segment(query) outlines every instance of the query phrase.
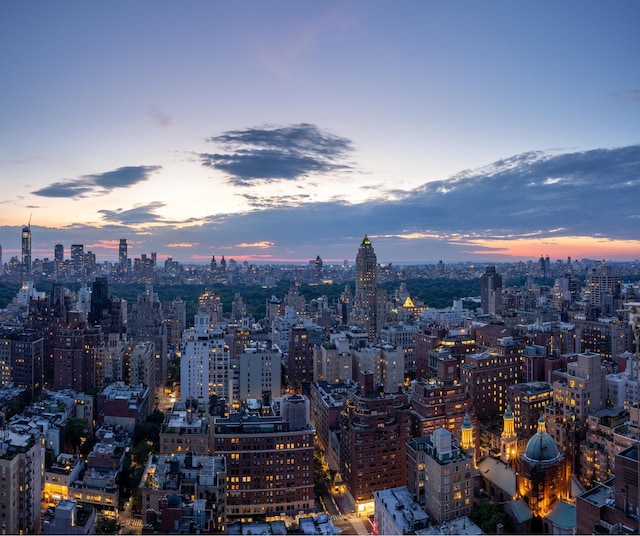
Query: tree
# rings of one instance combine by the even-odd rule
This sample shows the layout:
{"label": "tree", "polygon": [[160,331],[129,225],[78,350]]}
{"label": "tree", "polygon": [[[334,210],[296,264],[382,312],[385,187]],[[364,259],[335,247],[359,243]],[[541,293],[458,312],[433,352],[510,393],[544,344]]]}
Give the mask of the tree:
{"label": "tree", "polygon": [[159,442],[160,425],[153,422],[145,421],[135,426],[134,430],[133,441],[134,446],[135,446],[142,442],[148,441],[152,443]]}
{"label": "tree", "polygon": [[165,414],[157,408],[146,418],[146,422],[154,424],[160,427],[163,423],[165,418]]}
{"label": "tree", "polygon": [[65,427],[65,440],[67,448],[74,453],[78,452],[80,446],[85,442],[87,437],[88,423],[86,419],[72,418],[67,420]]}
{"label": "tree", "polygon": [[496,528],[499,523],[506,524],[506,517],[497,503],[487,501],[485,502],[477,503],[474,507],[469,516],[470,520],[476,524],[484,532],[488,534],[496,534]]}
{"label": "tree", "polygon": [[154,450],[153,445],[150,441],[144,441],[133,447],[131,452],[132,466],[137,469],[145,467],[149,456]]}
{"label": "tree", "polygon": [[95,534],[117,534],[120,528],[121,528],[116,518],[103,516],[100,516],[95,525]]}

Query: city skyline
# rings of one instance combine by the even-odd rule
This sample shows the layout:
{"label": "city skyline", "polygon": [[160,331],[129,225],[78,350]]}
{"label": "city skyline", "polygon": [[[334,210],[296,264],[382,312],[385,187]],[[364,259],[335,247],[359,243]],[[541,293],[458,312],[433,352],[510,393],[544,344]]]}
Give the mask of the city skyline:
{"label": "city skyline", "polygon": [[131,258],[156,251],[159,263],[169,257],[184,263],[208,262],[212,255],[264,263],[353,260],[363,235],[371,237],[380,262],[507,262],[547,256],[631,261],[639,258],[637,189],[640,172],[640,91],[633,67],[640,42],[634,26],[640,11],[636,2],[536,2],[404,2],[404,10],[385,2],[248,2],[237,4],[194,2],[185,5],[157,2],[99,5],[70,1],[49,5],[2,4],[1,63],[5,77],[0,163],[1,196],[0,237],[4,262],[20,253],[20,230],[31,219],[33,258],[53,258],[55,244],[63,243],[67,259],[71,244],[81,243],[101,261],[117,262],[119,239],[127,238]]}

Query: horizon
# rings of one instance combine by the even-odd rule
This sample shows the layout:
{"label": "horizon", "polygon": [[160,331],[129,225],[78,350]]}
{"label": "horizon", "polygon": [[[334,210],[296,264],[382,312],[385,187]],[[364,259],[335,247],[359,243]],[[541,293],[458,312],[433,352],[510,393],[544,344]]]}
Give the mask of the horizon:
{"label": "horizon", "polygon": [[[149,251],[134,253],[128,247],[127,258],[131,260],[145,255],[150,256],[155,252],[157,266],[161,266],[168,258],[183,265],[210,265],[213,255],[218,263],[223,257],[227,262],[233,261],[239,264],[246,262],[253,264],[305,266],[312,262],[319,256],[323,263],[335,267],[341,267],[346,261],[351,269],[355,266],[355,254],[350,258],[324,258],[319,252],[316,256],[305,259],[278,259],[250,258],[225,254],[218,255],[214,252],[210,255],[193,255],[187,260],[167,256],[163,258],[157,252]],[[559,262],[602,262],[606,264],[624,264],[640,262],[640,255],[634,258],[620,259],[588,256],[576,257],[569,255],[561,257],[553,257],[543,254],[536,257],[523,257],[484,259],[473,258],[449,260],[443,259],[408,259],[404,260],[380,259],[377,253],[377,265],[430,265],[442,262],[446,265],[461,264],[476,264],[480,265],[491,264],[501,265],[506,264],[537,262],[542,258],[548,258],[552,264]],[[84,253],[92,253],[96,255],[96,264],[110,263],[114,264],[118,262],[118,255],[117,244],[113,255],[106,258],[101,258],[91,248],[91,244],[82,244]],[[3,265],[11,258],[21,258],[21,248],[7,249],[0,243],[0,254]],[[37,260],[54,259],[54,254],[53,248],[48,254],[42,250],[32,249],[32,262]],[[64,245],[65,261],[70,260],[70,248]],[[27,226],[19,226],[19,232]],[[375,240],[371,240],[375,252]],[[38,251],[43,252],[42,256],[37,255]],[[7,252],[11,254],[7,260],[6,256]],[[32,225],[32,239],[34,226]]]}

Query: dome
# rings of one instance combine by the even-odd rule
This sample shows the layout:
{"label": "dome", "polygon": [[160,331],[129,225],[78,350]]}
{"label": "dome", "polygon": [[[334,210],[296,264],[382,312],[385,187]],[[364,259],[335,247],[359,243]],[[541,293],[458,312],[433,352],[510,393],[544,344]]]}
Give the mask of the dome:
{"label": "dome", "polygon": [[560,453],[557,445],[555,441],[546,431],[545,422],[542,416],[538,422],[538,432],[531,438],[527,444],[524,456],[531,461],[537,462],[552,461],[559,457]]}
{"label": "dome", "polygon": [[168,497],[168,507],[173,508],[175,508],[180,507],[181,501],[181,500],[180,496],[176,494],[173,494]]}

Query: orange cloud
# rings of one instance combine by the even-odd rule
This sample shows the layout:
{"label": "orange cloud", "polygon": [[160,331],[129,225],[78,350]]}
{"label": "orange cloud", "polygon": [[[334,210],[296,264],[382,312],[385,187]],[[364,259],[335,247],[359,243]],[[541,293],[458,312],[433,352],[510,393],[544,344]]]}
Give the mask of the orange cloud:
{"label": "orange cloud", "polygon": [[236,245],[235,247],[244,248],[258,248],[265,249],[271,247],[275,245],[273,242],[267,241],[259,241],[261,242],[247,243],[241,243]]}
{"label": "orange cloud", "polygon": [[198,246],[200,244],[196,243],[181,242],[179,243],[172,243],[164,245],[167,247],[176,248],[189,248]]}

